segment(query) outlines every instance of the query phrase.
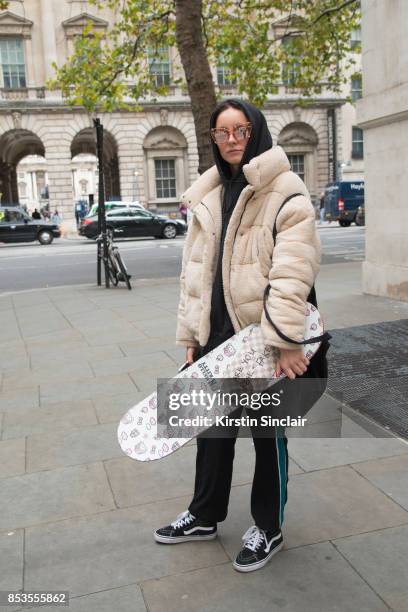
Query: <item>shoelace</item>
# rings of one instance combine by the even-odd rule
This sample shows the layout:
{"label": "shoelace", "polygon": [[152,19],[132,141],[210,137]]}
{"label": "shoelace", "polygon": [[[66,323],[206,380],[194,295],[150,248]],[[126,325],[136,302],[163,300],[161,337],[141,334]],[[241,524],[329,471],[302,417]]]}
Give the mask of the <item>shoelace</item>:
{"label": "shoelace", "polygon": [[266,539],[264,531],[260,529],[255,525],[254,525],[248,529],[242,538],[245,544],[245,547],[255,552],[256,552],[259,547]]}
{"label": "shoelace", "polygon": [[175,521],[170,524],[174,528],[184,527],[185,526],[192,522],[195,518],[188,510],[187,510],[178,515]]}

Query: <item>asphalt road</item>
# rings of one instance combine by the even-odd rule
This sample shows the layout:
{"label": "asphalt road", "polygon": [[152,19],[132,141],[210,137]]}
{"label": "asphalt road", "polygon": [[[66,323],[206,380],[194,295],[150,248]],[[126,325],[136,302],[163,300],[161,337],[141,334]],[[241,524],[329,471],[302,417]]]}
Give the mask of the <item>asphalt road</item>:
{"label": "asphalt road", "polygon": [[[86,239],[56,239],[52,245],[44,246],[34,243],[6,245],[0,243],[0,294],[5,292],[56,286],[96,283],[96,244]],[[116,241],[119,247],[128,269],[133,279],[161,278],[179,276],[181,266],[181,254],[185,238],[179,237],[173,240],[140,239],[128,241]],[[352,261],[362,261],[364,257],[365,229],[353,226],[346,228],[324,226],[318,229],[322,242],[323,252],[322,265]]]}

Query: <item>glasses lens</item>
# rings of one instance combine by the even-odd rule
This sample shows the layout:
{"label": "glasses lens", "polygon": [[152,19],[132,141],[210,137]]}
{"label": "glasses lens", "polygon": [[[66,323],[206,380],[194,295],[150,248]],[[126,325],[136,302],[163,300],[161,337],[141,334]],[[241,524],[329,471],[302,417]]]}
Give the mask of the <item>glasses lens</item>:
{"label": "glasses lens", "polygon": [[221,129],[219,130],[215,130],[212,132],[214,141],[218,144],[221,144],[227,141],[228,135],[226,131]]}
{"label": "glasses lens", "polygon": [[234,130],[234,134],[237,139],[238,140],[242,140],[246,138],[249,134],[249,127],[247,126],[237,126]]}

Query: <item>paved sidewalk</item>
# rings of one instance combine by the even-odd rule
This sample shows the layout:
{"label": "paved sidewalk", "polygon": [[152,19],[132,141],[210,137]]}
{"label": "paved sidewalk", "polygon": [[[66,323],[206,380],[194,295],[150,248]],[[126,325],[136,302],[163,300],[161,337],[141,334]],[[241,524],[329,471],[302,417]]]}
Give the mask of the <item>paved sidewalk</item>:
{"label": "paved sidewalk", "polygon": [[[154,388],[156,376],[173,376],[185,353],[173,344],[179,281],[169,279],[135,283],[133,291],[82,286],[24,292],[0,296],[1,339],[0,344],[1,389],[0,400],[0,590],[70,590],[72,612],[267,612],[282,610],[290,612],[371,612],[408,610],[408,444],[368,421],[356,420],[351,409],[340,421],[344,438],[290,438],[290,477],[284,527],[285,548],[264,569],[245,576],[234,571],[231,562],[240,547],[242,534],[252,524],[249,510],[250,490],[254,459],[251,439],[238,440],[229,517],[220,527],[218,541],[168,546],[155,544],[151,532],[186,508],[193,486],[195,451],[194,442],[163,461],[140,465],[122,454],[116,440],[117,422],[125,411]],[[360,264],[323,265],[316,290],[329,329],[408,318],[408,304],[360,294]],[[339,421],[341,405],[327,396],[313,411],[309,421],[318,430]],[[11,611],[21,608],[0,606],[0,610]]]}

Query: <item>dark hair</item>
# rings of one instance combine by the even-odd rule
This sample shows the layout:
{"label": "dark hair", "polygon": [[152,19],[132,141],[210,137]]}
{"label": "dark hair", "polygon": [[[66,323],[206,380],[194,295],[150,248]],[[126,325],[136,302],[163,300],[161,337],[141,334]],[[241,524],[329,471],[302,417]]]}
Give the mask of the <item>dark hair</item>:
{"label": "dark hair", "polygon": [[245,111],[240,101],[231,99],[220,102],[220,103],[216,106],[212,114],[210,122],[210,128],[215,127],[218,116],[225,110],[229,108],[234,108],[244,113],[248,121],[250,120]]}

